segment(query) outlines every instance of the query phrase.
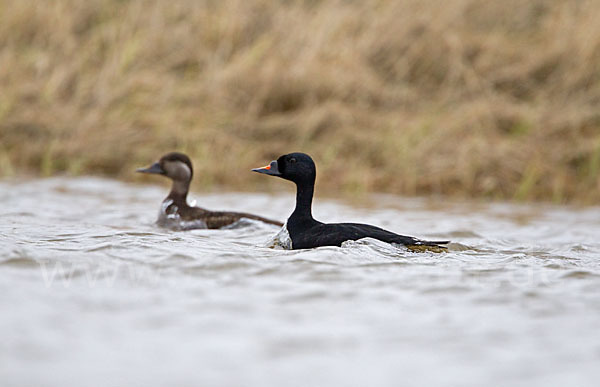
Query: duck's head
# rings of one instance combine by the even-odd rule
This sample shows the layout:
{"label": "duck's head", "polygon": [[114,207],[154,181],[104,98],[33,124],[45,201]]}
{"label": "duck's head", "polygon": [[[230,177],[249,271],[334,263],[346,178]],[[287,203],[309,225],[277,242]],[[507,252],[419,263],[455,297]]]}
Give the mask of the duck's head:
{"label": "duck's head", "polygon": [[316,167],[314,162],[309,155],[302,153],[292,153],[280,156],[277,160],[272,161],[269,165],[261,168],[252,169],[252,171],[278,177],[298,183],[305,182],[314,183],[316,175]]}
{"label": "duck's head", "polygon": [[157,162],[146,168],[139,168],[136,172],[162,175],[166,176],[175,181],[189,182],[193,175],[193,169],[191,161],[187,155],[176,152],[171,152],[161,157]]}

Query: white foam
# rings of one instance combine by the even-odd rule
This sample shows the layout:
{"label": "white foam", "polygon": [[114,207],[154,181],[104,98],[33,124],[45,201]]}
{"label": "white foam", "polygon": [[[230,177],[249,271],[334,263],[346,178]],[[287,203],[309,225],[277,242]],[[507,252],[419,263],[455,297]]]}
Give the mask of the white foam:
{"label": "white foam", "polygon": [[275,248],[290,250],[292,249],[292,240],[287,229],[287,221],[278,233],[267,243],[268,247]]}

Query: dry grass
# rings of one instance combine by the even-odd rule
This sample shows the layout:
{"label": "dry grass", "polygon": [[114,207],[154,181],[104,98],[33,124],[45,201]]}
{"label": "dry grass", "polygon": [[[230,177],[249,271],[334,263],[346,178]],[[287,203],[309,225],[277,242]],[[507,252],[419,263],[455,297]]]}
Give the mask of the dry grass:
{"label": "dry grass", "polygon": [[319,167],[319,192],[354,194],[373,190],[405,194],[435,194],[565,202],[600,203],[600,2],[596,0],[507,0],[503,1],[461,0],[347,1],[187,0],[155,1],[86,0],[0,0],[0,176],[18,173],[99,173],[132,179],[134,169],[173,149],[190,153],[197,169],[197,188],[264,189],[282,184],[247,172],[282,153],[300,150],[314,155]]}

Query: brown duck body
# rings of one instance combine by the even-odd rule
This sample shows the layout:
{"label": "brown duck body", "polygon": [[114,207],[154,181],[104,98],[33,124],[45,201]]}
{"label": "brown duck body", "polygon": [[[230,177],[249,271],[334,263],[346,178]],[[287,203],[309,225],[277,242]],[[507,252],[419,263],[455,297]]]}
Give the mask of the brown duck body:
{"label": "brown duck body", "polygon": [[258,221],[283,227],[283,223],[248,213],[221,211],[211,211],[200,207],[190,206],[187,202],[187,197],[191,180],[193,175],[193,169],[190,159],[182,153],[173,152],[163,156],[159,161],[147,168],[137,170],[138,172],[164,175],[171,179],[173,183],[169,194],[163,202],[157,223],[161,226],[181,230],[204,228],[217,229],[230,226],[244,219]]}
{"label": "brown duck body", "polygon": [[212,211],[199,207],[188,205],[185,199],[174,199],[169,196],[163,202],[163,206],[159,215],[158,224],[165,227],[180,229],[193,229],[198,228],[217,229],[230,226],[244,219],[258,221],[282,227],[284,225],[280,222],[249,213],[224,211]]}

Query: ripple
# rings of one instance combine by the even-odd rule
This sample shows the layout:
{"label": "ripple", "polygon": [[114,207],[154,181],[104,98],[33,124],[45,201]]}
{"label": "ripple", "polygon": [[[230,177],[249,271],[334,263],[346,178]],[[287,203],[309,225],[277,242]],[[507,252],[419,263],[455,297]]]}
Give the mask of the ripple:
{"label": "ripple", "polygon": [[200,263],[193,265],[187,266],[184,268],[185,272],[190,273],[207,272],[205,271],[218,272],[231,272],[232,270],[245,269],[253,267],[251,263],[247,261],[227,261],[229,262],[215,261],[217,262],[205,263]]}
{"label": "ripple", "polygon": [[563,278],[584,279],[596,277],[600,277],[599,276],[598,274],[587,271],[581,270],[573,270],[575,271],[570,271],[570,272],[563,275],[562,278]]}
{"label": "ripple", "polygon": [[38,261],[34,259],[29,257],[12,257],[14,258],[9,258],[0,262],[0,266],[1,265],[24,268],[39,267]]}
{"label": "ripple", "polygon": [[97,252],[105,250],[111,250],[116,248],[119,247],[114,245],[116,244],[109,242],[105,242],[107,243],[102,243],[93,245],[85,249],[84,251],[89,252]]}
{"label": "ripple", "polygon": [[421,290],[420,289],[420,293],[425,294],[432,294],[443,293],[441,294],[450,293],[466,293],[471,291],[473,289],[469,288],[471,287],[454,285],[455,286],[449,286],[431,287],[425,288]]}
{"label": "ripple", "polygon": [[447,245],[449,251],[461,251],[476,250],[471,246],[456,242],[452,242]]}
{"label": "ripple", "polygon": [[441,237],[446,238],[480,238],[483,237],[479,234],[473,231],[469,230],[456,230],[449,232],[446,233]]}
{"label": "ripple", "polygon": [[407,261],[403,261],[397,260],[398,261],[384,262],[373,262],[361,264],[358,266],[366,268],[373,267],[383,267],[406,266],[411,264]]}
{"label": "ripple", "polygon": [[324,291],[308,291],[310,292],[305,292],[301,294],[290,295],[281,297],[279,298],[279,302],[284,304],[289,303],[296,304],[294,303],[305,301],[309,301],[317,299],[321,299],[330,295]]}
{"label": "ripple", "polygon": [[150,263],[154,266],[161,267],[170,267],[175,265],[177,266],[191,264],[189,263],[195,264],[199,261],[193,256],[181,253],[176,253],[168,255],[164,258],[160,258]]}
{"label": "ripple", "polygon": [[484,269],[468,269],[463,271],[464,274],[469,277],[487,277],[500,274],[502,273],[506,273],[508,271],[504,268],[486,268]]}

